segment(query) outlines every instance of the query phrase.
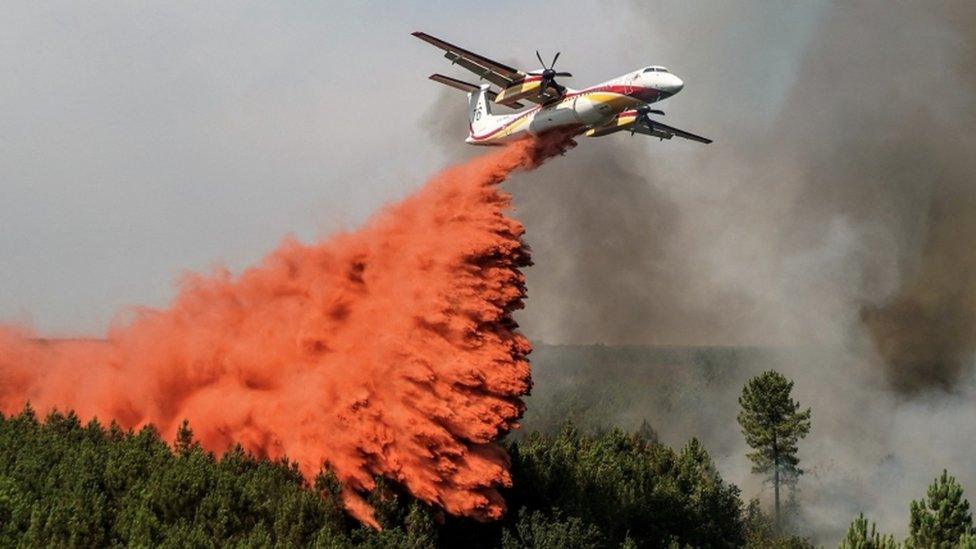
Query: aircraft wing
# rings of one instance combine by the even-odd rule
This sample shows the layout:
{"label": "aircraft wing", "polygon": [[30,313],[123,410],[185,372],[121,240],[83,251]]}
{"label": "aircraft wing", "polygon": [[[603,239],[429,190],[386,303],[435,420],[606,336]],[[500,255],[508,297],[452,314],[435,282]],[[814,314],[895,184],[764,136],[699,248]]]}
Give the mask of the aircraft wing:
{"label": "aircraft wing", "polygon": [[654,120],[650,120],[650,124],[644,123],[639,123],[633,128],[635,132],[663,139],[670,139],[675,136],[707,144],[712,143],[712,140],[680,129],[669,126]]}
{"label": "aircraft wing", "polygon": [[524,79],[526,74],[514,68],[479,55],[422,32],[415,32],[411,34],[445,51],[445,57],[482,78],[499,86],[505,88]]}
{"label": "aircraft wing", "polygon": [[[480,78],[488,81],[504,90],[522,82],[530,75],[528,73],[493,60],[459,47],[423,32],[412,32],[412,35],[445,51],[445,58],[475,74]],[[544,104],[559,97],[552,88],[541,94],[533,94],[525,99],[540,104]]]}

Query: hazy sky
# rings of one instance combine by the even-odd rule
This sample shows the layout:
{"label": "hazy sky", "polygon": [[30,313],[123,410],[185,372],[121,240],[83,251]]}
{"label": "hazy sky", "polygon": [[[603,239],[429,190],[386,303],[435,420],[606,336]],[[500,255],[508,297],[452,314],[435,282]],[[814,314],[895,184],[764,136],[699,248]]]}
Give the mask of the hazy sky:
{"label": "hazy sky", "polygon": [[[482,53],[533,68],[536,47],[548,56],[561,49],[560,69],[573,70],[577,87],[609,78],[641,65],[663,63],[687,80],[686,90],[668,108],[674,122],[719,139],[738,124],[758,123],[774,113],[791,80],[794,61],[821,10],[819,4],[799,1],[756,13],[710,2],[543,4],[501,1],[487,11],[482,2],[333,3],[305,2],[46,3],[11,1],[0,4],[0,232],[0,320],[30,324],[45,335],[101,334],[116,312],[133,305],[165,306],[181,273],[222,264],[237,270],[261,257],[289,232],[308,240],[357,224],[384,202],[403,196],[448,160],[424,129],[424,117],[443,94],[425,77],[435,70],[461,76],[431,47],[408,35],[420,28]],[[688,145],[646,141],[648,154],[681,154]],[[456,116],[466,103],[460,95],[440,107]],[[737,56],[736,50],[754,52],[763,42],[777,45],[762,55]],[[729,86],[739,104],[722,104]],[[585,146],[613,147],[613,139]]]}

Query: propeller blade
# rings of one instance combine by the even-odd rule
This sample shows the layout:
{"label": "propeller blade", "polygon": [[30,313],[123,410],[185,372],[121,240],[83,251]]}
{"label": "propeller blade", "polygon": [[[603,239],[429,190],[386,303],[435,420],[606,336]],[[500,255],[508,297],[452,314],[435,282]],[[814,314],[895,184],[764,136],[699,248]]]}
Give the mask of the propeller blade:
{"label": "propeller blade", "polygon": [[552,62],[550,66],[550,68],[554,67],[555,64],[561,52],[557,52],[554,57]]}
{"label": "propeller blade", "polygon": [[572,77],[572,74],[568,72],[563,71],[561,72],[557,72],[554,74],[555,76],[564,77]]}
{"label": "propeller blade", "polygon": [[544,67],[542,68],[547,68],[545,64],[542,60],[541,55],[540,55],[538,50],[536,50],[536,54],[537,58],[542,66]]}

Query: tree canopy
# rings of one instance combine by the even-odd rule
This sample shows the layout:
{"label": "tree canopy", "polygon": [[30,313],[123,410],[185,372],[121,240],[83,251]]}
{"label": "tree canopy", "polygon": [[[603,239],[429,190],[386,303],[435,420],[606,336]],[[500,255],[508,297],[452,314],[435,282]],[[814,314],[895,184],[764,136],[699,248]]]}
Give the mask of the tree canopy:
{"label": "tree canopy", "polygon": [[510,510],[502,520],[486,524],[450,516],[413,498],[393,483],[380,479],[368,498],[383,529],[378,532],[349,519],[338,504],[341,486],[327,468],[309,486],[293,462],[261,459],[235,446],[219,457],[203,450],[193,437],[192,424],[183,424],[172,444],[167,444],[151,426],[132,432],[94,421],[82,424],[73,412],[49,414],[42,422],[29,407],[15,417],[0,417],[0,546],[51,546],[78,547],[131,545],[169,547],[252,546],[379,547],[667,547],[738,547],[749,537],[738,489],[722,480],[704,447],[694,438],[678,451],[654,441],[649,427],[632,435],[616,429],[586,435],[569,423],[555,434],[533,433],[509,444],[514,485],[504,493]]}

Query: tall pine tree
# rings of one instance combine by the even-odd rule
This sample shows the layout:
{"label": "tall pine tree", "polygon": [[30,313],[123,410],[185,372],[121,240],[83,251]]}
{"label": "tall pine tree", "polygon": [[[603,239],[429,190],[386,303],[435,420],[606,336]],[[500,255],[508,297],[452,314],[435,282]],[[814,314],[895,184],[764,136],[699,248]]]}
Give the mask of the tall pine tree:
{"label": "tall pine tree", "polygon": [[738,399],[742,409],[737,418],[747,443],[754,451],[747,455],[753,463],[753,473],[770,475],[774,486],[775,524],[780,525],[780,486],[784,479],[795,479],[804,472],[798,467],[797,442],[808,434],[811,426],[811,409],[800,411],[799,403],[793,400],[791,393],[794,383],[777,372],[768,371],[748,381]]}

